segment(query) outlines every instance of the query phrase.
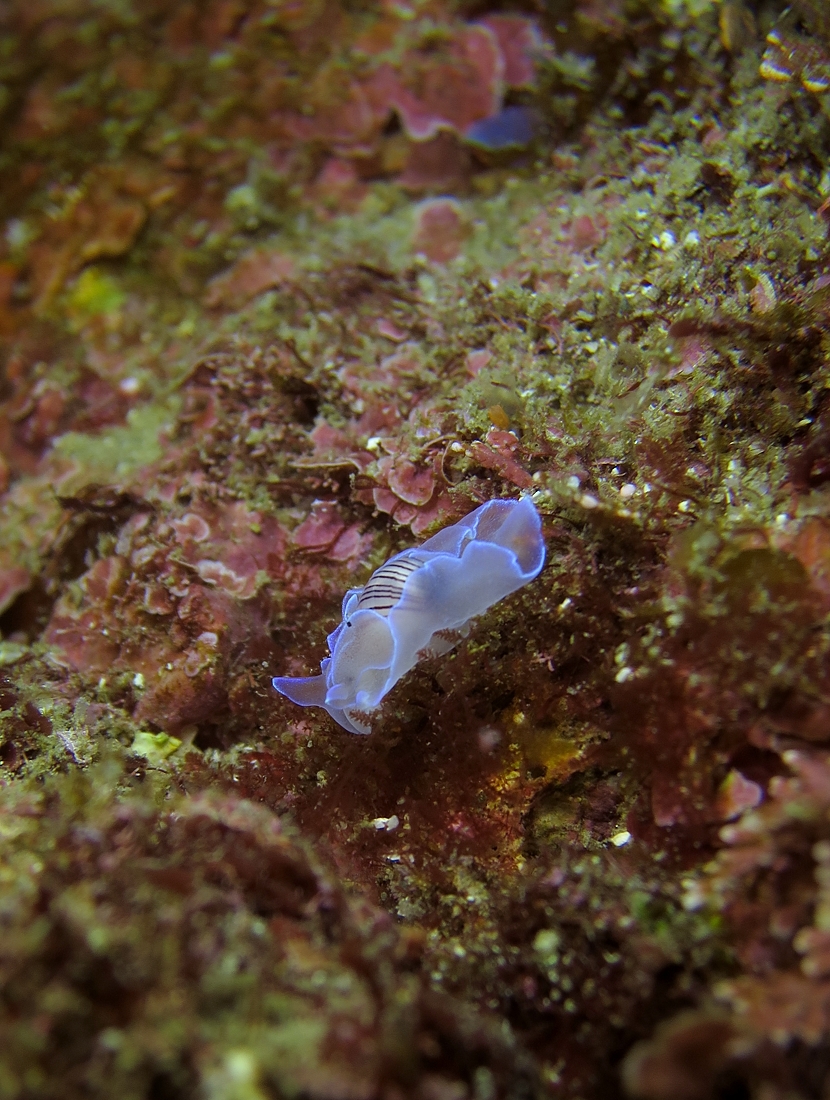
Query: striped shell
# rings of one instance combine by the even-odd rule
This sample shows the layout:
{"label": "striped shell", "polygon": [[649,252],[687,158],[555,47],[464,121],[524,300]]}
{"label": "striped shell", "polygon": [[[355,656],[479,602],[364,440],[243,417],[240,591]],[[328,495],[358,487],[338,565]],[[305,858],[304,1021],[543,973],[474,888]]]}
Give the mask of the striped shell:
{"label": "striped shell", "polygon": [[359,596],[354,610],[373,610],[384,616],[388,616],[389,612],[400,600],[404,586],[410,575],[425,564],[424,560],[412,555],[395,557],[376,570],[369,579]]}

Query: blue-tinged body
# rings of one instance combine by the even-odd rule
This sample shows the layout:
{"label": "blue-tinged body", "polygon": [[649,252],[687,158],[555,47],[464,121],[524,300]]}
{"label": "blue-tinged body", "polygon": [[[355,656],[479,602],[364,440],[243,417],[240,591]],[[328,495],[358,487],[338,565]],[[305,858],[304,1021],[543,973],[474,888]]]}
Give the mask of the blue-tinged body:
{"label": "blue-tinged body", "polygon": [[516,148],[523,148],[531,144],[536,136],[539,120],[537,112],[531,107],[518,105],[505,107],[495,114],[471,124],[463,134],[467,142],[495,152]]}
{"label": "blue-tinged body", "polygon": [[323,659],[319,676],[298,678],[273,677],[274,688],[301,706],[322,706],[343,728],[355,733],[370,733],[369,717],[396,682],[423,657],[445,653],[456,644],[444,632],[467,634],[472,619],[537,576],[545,562],[545,549],[538,512],[529,499],[515,500],[492,500],[420,545],[401,552],[376,571],[364,587],[348,591],[343,602],[343,620],[327,640],[331,656]]}

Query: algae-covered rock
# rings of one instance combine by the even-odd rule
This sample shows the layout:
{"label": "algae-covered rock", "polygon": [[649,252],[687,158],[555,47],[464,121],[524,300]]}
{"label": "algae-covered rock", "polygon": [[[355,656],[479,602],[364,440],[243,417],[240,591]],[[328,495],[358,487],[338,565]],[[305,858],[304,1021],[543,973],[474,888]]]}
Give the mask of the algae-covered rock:
{"label": "algae-covered rock", "polygon": [[[557,0],[546,5],[228,0],[95,4],[35,0],[3,10],[0,93],[0,1096],[365,1100],[607,1100],[818,1100],[828,1093],[827,745],[830,740],[830,180],[830,27],[821,2]],[[530,494],[542,517],[548,562],[537,580],[484,614],[449,653],[423,661],[387,695],[372,737],[355,738],[273,692],[271,677],[308,675],[340,617],[343,596],[385,561],[490,499]]]}
{"label": "algae-covered rock", "polygon": [[117,795],[106,790],[119,779],[119,766],[111,760],[87,771],[33,786],[12,787],[0,795],[1,954],[0,1087],[3,1096],[136,1097],[155,1095],[371,1097],[433,1075],[460,1096],[478,1069],[517,1095],[533,1095],[533,1074],[507,1035],[427,988],[414,973],[406,936],[383,913],[345,895],[315,863],[304,845],[281,829],[277,818],[265,808],[228,795],[166,796],[147,781]]}

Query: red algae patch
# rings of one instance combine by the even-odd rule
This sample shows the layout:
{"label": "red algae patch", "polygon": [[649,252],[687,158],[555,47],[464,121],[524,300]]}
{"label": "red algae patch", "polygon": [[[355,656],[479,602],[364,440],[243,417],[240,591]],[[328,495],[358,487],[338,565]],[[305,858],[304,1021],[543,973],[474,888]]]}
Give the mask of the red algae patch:
{"label": "red algae patch", "polygon": [[32,579],[27,570],[12,563],[4,554],[0,559],[0,611],[5,610],[14,600],[19,595],[28,589]]}
{"label": "red algae patch", "polygon": [[348,525],[334,504],[330,502],[315,502],[310,513],[292,533],[292,542],[298,549],[311,553],[321,553],[330,560],[339,562],[362,558],[370,551],[373,540],[371,534],[362,534],[359,524]]}
{"label": "red algae patch", "polygon": [[485,442],[475,442],[470,449],[471,456],[480,466],[497,472],[507,481],[521,489],[527,490],[533,486],[532,477],[514,457],[520,446],[518,438],[511,432],[494,427],[488,431]]}
{"label": "red algae patch", "polygon": [[441,131],[429,140],[413,142],[409,145],[405,162],[398,181],[401,187],[415,194],[420,194],[438,191],[463,191],[468,188],[472,172],[472,161],[469,153],[453,132]]}
{"label": "red algae patch", "polygon": [[513,88],[531,87],[534,83],[536,76],[536,63],[541,57],[544,46],[543,39],[536,21],[525,16],[509,14],[494,14],[483,17],[479,22],[494,34],[503,59],[502,79],[507,86]]}
{"label": "red algae patch", "polygon": [[471,123],[495,113],[499,108],[504,61],[495,36],[483,26],[460,26],[437,50],[415,46],[407,52],[399,69],[382,65],[375,78],[376,92],[399,113],[404,130],[415,140],[422,141],[432,138],[442,129],[451,129],[462,133]]}
{"label": "red algae patch", "polygon": [[416,225],[412,240],[412,248],[434,262],[446,263],[454,259],[459,253],[465,240],[470,233],[458,203],[447,199],[436,199],[423,204],[418,208]]}
{"label": "red algae patch", "polygon": [[265,291],[285,284],[291,280],[295,270],[294,262],[290,257],[273,250],[258,248],[245,253],[231,268],[213,279],[206,290],[205,302],[208,307],[238,308]]}

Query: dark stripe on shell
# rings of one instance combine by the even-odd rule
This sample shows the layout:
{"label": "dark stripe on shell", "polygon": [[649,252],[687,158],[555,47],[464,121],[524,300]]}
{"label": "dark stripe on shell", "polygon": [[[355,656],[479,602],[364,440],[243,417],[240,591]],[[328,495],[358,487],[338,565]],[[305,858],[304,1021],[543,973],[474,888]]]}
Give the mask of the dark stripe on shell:
{"label": "dark stripe on shell", "polygon": [[406,582],[411,574],[425,563],[414,558],[405,558],[382,565],[370,578],[359,597],[357,605],[358,609],[365,609],[388,612],[399,600]]}

